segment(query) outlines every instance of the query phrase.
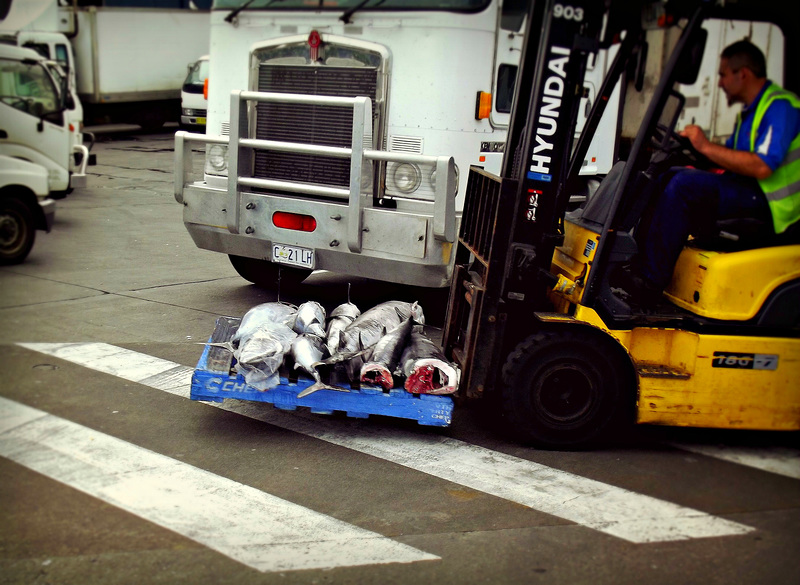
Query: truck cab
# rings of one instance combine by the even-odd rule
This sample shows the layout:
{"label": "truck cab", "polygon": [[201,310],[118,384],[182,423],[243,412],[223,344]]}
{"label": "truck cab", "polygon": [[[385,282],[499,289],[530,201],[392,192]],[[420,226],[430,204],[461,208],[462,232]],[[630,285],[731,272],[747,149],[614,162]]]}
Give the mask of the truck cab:
{"label": "truck cab", "polygon": [[55,66],[33,49],[0,44],[0,100],[3,112],[0,128],[0,153],[43,166],[48,172],[50,196],[56,198],[64,196],[74,188],[84,186],[86,178],[85,170],[88,159],[88,149],[77,141],[82,141],[79,131],[82,124],[75,119],[75,114],[80,112],[73,91],[70,87],[68,73],[56,80],[51,70]]}
{"label": "truck cab", "polygon": [[209,55],[204,55],[188,66],[188,73],[181,90],[181,125],[185,127],[195,127],[204,129],[206,125],[207,109],[208,109],[205,83],[208,78],[209,66]]}
{"label": "truck cab", "polygon": [[55,208],[53,197],[65,194],[70,186],[71,139],[67,112],[71,103],[64,77],[60,85],[53,76],[47,62],[34,50],[0,43],[0,265],[15,264],[25,260],[33,246],[36,230],[49,231],[53,223]]}
{"label": "truck cab", "polygon": [[65,35],[57,32],[20,31],[14,34],[2,36],[3,41],[34,51],[42,57],[54,80],[59,93],[65,93],[65,109],[64,114],[69,132],[69,150],[71,154],[69,160],[70,184],[64,195],[73,189],[86,186],[86,166],[94,163],[94,156],[89,153],[90,147],[84,146],[84,111],[83,106],[77,94],[77,89],[75,59],[71,44]]}

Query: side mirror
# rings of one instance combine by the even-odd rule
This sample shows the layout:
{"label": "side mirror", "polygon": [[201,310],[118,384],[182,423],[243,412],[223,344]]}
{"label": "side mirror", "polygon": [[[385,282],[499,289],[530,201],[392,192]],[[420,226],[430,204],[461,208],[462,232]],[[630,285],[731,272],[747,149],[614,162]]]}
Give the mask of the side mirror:
{"label": "side mirror", "polygon": [[675,72],[675,81],[685,85],[690,85],[695,83],[698,77],[708,35],[708,30],[701,28],[695,28],[691,34]]}
{"label": "side mirror", "polygon": [[75,101],[71,93],[66,93],[65,97],[64,104],[65,109],[70,110],[74,110],[76,107]]}

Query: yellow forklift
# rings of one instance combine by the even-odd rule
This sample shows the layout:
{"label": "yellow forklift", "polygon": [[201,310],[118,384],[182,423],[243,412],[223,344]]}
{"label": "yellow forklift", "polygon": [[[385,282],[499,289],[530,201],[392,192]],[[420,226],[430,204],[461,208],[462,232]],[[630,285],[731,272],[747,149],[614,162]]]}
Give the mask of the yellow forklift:
{"label": "yellow forklift", "polygon": [[[779,236],[754,220],[733,221],[689,240],[676,265],[671,283],[655,306],[639,307],[615,280],[620,271],[638,258],[637,227],[652,201],[657,177],[671,166],[708,164],[676,130],[685,102],[679,84],[694,84],[705,50],[717,55],[722,47],[706,46],[705,18],[771,21],[783,30],[786,56],[797,54],[797,24],[788,7],[751,2],[617,2],[532,0],[527,17],[527,33],[515,89],[514,106],[500,177],[473,166],[470,170],[443,339],[445,353],[462,368],[459,397],[494,399],[502,409],[504,426],[525,442],[560,448],[589,443],[616,426],[630,423],[734,429],[800,430],[800,228],[797,224]],[[674,39],[647,107],[639,109],[638,132],[619,148],[619,160],[582,205],[571,209],[570,198],[583,189],[578,172],[612,91],[620,78],[629,94],[623,103],[638,103],[630,94],[643,88],[648,40]],[[616,44],[619,49],[578,140],[573,139],[588,55]],[[798,70],[785,58],[783,87],[798,93]]]}

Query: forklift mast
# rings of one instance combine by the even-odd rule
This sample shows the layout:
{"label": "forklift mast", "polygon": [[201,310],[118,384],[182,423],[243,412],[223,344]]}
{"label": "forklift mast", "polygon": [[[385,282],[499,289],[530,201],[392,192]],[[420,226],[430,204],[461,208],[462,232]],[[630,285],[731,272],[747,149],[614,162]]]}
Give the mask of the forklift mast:
{"label": "forklift mast", "polygon": [[[507,327],[518,327],[530,331],[534,312],[548,310],[547,292],[556,283],[549,270],[554,250],[563,240],[563,219],[569,199],[567,179],[588,55],[601,47],[601,31],[609,38],[614,20],[608,17],[603,2],[582,0],[568,4],[551,0],[533,0],[530,5],[501,178],[473,166],[470,170],[443,340],[446,353],[463,368],[459,393],[468,397],[480,396],[505,347],[515,336],[506,335]],[[594,108],[602,108],[614,85],[605,84]],[[601,112],[590,114],[590,124],[599,122]]]}

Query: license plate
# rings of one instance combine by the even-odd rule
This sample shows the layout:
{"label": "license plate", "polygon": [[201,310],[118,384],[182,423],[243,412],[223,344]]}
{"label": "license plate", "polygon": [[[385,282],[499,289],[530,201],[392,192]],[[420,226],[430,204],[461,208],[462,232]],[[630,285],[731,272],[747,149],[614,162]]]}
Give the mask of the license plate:
{"label": "license plate", "polygon": [[310,269],[314,269],[314,250],[294,246],[279,244],[273,244],[272,251],[272,258],[273,262],[306,268]]}
{"label": "license plate", "polygon": [[196,123],[199,125],[205,125],[206,123],[206,118],[204,117],[200,117],[196,118]]}

